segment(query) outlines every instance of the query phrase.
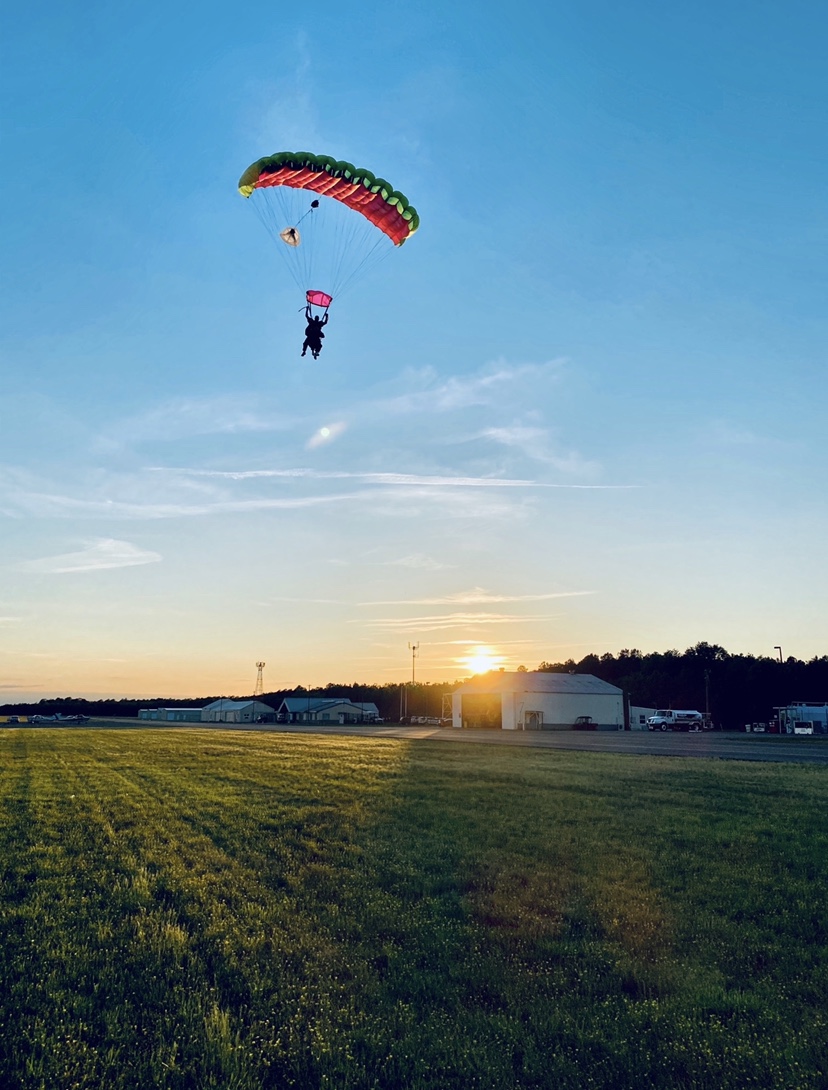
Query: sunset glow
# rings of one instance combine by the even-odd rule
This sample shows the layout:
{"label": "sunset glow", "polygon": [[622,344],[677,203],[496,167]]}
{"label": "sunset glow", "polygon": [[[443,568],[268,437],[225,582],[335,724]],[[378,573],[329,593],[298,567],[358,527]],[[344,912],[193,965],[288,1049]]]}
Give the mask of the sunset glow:
{"label": "sunset glow", "polygon": [[[190,8],[166,3],[72,5],[9,4],[2,27],[3,153],[12,164],[50,163],[25,173],[26,201],[19,201],[21,167],[3,173],[0,321],[4,442],[0,494],[0,703],[72,696],[190,700],[250,692],[265,660],[264,692],[411,682],[424,685],[638,649],[642,655],[709,642],[734,654],[815,659],[827,654],[828,567],[819,544],[828,537],[825,431],[828,255],[814,240],[824,220],[824,156],[812,134],[828,103],[822,46],[828,13],[820,4],[424,4],[405,7],[405,38],[382,6],[246,4],[242,20],[230,5],[211,4],[194,37]],[[307,293],[331,300],[321,354],[305,350]],[[303,162],[280,177],[243,196],[242,172],[284,154]],[[344,165],[382,184],[358,196],[314,173]],[[401,246],[390,237],[415,210],[422,227]]]}
{"label": "sunset glow", "polygon": [[468,656],[459,660],[472,674],[482,674],[497,668],[504,662],[503,656],[497,654],[491,647],[479,646],[471,649]]}

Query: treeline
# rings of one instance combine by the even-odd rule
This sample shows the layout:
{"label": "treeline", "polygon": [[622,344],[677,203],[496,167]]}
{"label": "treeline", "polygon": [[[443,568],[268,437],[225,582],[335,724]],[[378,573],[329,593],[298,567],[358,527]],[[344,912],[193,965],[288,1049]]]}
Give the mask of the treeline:
{"label": "treeline", "polygon": [[[701,642],[681,653],[674,650],[645,654],[637,650],[588,655],[578,661],[541,662],[539,671],[592,674],[624,690],[633,705],[644,707],[709,710],[716,725],[724,729],[741,729],[747,722],[767,722],[773,717],[773,709],[797,701],[828,702],[828,655],[804,661],[790,657],[782,663],[771,657],[731,654],[721,646]],[[356,702],[375,702],[383,719],[395,722],[401,715],[441,717],[444,695],[454,692],[460,681],[440,683],[331,684],[319,689],[292,688],[270,691],[256,698],[276,709],[286,696],[337,697]],[[140,707],[202,707],[220,698],[242,700],[253,699],[251,694],[221,695],[184,699],[159,698],[90,700],[76,697],[49,698],[32,703],[6,704],[0,708],[0,714],[81,714],[96,718],[136,718]]]}
{"label": "treeline", "polygon": [[828,702],[828,655],[804,661],[790,657],[783,662],[768,656],[731,654],[718,645],[701,642],[681,653],[675,650],[645,654],[637,650],[623,650],[618,654],[588,655],[577,662],[571,659],[560,663],[541,662],[539,671],[589,673],[623,689],[632,704],[644,707],[709,710],[715,724],[723,729],[742,729],[746,723],[771,721],[774,707],[782,707],[797,701]]}
{"label": "treeline", "polygon": [[0,706],[0,714],[31,715],[80,714],[94,718],[136,718],[141,708],[174,707],[201,708],[219,699],[246,700],[256,699],[277,710],[284,698],[306,696],[310,699],[334,697],[360,703],[373,703],[377,705],[380,716],[387,720],[397,720],[401,714],[440,717],[443,693],[452,693],[460,682],[430,683],[403,686],[396,682],[377,685],[353,683],[341,684],[330,683],[322,688],[310,689],[300,686],[290,689],[273,690],[256,697],[251,694],[218,694],[214,696],[186,698],[157,697],[153,698],[90,699],[67,696],[41,699],[40,701],[10,703]]}

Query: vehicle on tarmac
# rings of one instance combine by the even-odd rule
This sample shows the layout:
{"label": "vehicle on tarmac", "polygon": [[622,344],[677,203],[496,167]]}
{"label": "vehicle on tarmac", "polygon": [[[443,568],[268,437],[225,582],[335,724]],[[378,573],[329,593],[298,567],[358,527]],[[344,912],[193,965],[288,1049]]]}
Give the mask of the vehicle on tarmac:
{"label": "vehicle on tarmac", "polygon": [[585,715],[576,717],[572,730],[597,730],[597,725],[591,716]]}
{"label": "vehicle on tarmac", "polygon": [[658,710],[655,715],[648,718],[647,722],[648,730],[653,731],[659,730],[665,732],[669,730],[693,732],[709,729],[709,725],[703,712],[692,710]]}

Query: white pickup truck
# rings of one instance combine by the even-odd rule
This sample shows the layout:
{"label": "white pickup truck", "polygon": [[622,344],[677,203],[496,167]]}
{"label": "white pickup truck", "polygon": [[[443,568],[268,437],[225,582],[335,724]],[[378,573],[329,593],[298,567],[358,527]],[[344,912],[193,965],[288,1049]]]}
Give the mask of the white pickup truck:
{"label": "white pickup truck", "polygon": [[655,715],[647,719],[648,730],[675,731],[699,731],[706,728],[705,717],[703,713],[693,710],[658,710]]}

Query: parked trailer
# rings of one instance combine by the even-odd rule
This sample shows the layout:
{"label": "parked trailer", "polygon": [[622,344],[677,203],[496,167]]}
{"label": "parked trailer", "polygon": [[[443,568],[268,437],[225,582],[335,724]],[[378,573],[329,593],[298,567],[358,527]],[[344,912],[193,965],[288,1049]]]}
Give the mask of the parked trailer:
{"label": "parked trailer", "polygon": [[828,734],[828,702],[795,702],[785,707],[778,707],[774,709],[777,713],[778,728],[781,732],[791,734]]}

